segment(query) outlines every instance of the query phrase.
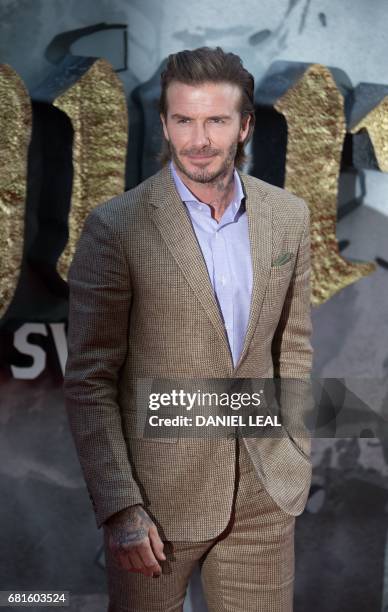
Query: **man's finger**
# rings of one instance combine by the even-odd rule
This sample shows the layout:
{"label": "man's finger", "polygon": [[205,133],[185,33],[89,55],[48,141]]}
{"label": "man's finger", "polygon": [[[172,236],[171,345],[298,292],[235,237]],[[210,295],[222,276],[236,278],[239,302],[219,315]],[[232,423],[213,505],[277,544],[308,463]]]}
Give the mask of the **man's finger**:
{"label": "man's finger", "polygon": [[142,560],[144,567],[156,573],[161,573],[161,568],[156,559],[152,551],[150,544],[145,546],[138,547],[138,551],[139,555]]}
{"label": "man's finger", "polygon": [[129,558],[127,553],[117,552],[114,555],[114,559],[116,563],[120,568],[125,569],[129,571],[133,569],[133,566]]}
{"label": "man's finger", "polygon": [[153,552],[158,560],[166,560],[166,557],[163,551],[164,545],[155,526],[152,526],[149,531],[149,538],[152,548]]}
{"label": "man's finger", "polygon": [[137,551],[137,549],[133,548],[132,550],[128,551],[128,555],[131,562],[134,568],[139,569],[145,569],[144,566],[143,562],[140,556]]}
{"label": "man's finger", "polygon": [[146,567],[144,563],[142,558],[137,549],[133,550],[130,554],[130,558],[133,565],[136,569],[136,570],[141,572],[142,573],[147,576],[152,576],[153,574],[153,568],[150,568]]}
{"label": "man's finger", "polygon": [[127,552],[123,552],[119,553],[117,552],[114,556],[114,561],[116,565],[119,569],[123,569],[129,572],[136,573],[141,573],[147,576],[151,576],[153,575],[152,571],[148,570],[141,569],[135,568],[131,561]]}

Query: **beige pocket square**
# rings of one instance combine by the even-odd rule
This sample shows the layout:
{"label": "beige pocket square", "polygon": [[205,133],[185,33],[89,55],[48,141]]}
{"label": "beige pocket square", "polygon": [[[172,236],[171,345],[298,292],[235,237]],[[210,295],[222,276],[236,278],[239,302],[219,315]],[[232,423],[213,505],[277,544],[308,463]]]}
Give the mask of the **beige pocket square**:
{"label": "beige pocket square", "polygon": [[294,257],[294,253],[288,252],[281,254],[280,256],[276,258],[272,264],[272,266],[279,266],[283,265],[289,261]]}

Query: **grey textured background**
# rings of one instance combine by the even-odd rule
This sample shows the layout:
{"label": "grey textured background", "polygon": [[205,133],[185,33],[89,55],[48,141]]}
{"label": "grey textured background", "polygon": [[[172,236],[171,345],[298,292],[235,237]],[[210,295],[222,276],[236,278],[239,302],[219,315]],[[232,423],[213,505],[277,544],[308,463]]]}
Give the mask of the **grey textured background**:
{"label": "grey textured background", "polygon": [[[128,97],[132,134],[136,134],[138,117],[130,95],[134,88],[153,77],[163,59],[171,52],[207,44],[239,53],[258,81],[276,59],[319,63],[344,69],[355,86],[360,82],[388,84],[386,59],[388,54],[388,6],[386,0],[273,0],[207,1],[186,3],[176,0],[0,0],[0,62],[10,64],[24,80],[31,91],[50,74],[53,65],[45,55],[49,43],[57,34],[102,22],[128,24],[128,69],[120,72]],[[60,385],[62,372],[54,354],[43,375],[33,381],[22,381],[3,376],[0,416],[0,589],[67,589],[73,593],[71,612],[91,612],[103,610],[106,602],[101,535],[96,528],[67,425]],[[388,566],[386,549],[388,502],[388,451],[381,438],[356,440],[315,440],[313,448],[314,472],[312,494],[305,513],[297,522],[297,573],[295,603],[296,612],[378,612],[388,610]],[[314,375],[322,377],[386,378],[388,373],[388,269],[381,264],[374,274],[346,288],[313,312]],[[388,176],[374,171],[365,171],[366,195],[362,204],[338,223],[337,239],[350,241],[342,255],[350,258],[388,261]],[[122,43],[119,35],[108,29],[78,41],[70,48],[74,54],[105,57],[117,67],[122,65]],[[197,574],[191,583],[185,610],[205,611]],[[136,183],[136,173],[129,158],[128,185]],[[386,415],[386,399],[379,408]]]}

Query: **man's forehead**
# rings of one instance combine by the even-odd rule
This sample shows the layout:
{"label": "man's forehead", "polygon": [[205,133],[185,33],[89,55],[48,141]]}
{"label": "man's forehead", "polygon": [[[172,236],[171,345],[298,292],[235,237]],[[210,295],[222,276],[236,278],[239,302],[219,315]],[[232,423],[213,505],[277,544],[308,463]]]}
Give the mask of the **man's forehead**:
{"label": "man's forehead", "polygon": [[225,82],[216,83],[208,82],[190,85],[176,81],[174,81],[168,86],[167,93],[167,97],[168,109],[170,114],[179,113],[181,109],[202,111],[210,110],[212,113],[218,110],[222,115],[227,111],[232,112],[237,110],[241,96],[240,88],[236,85],[231,83]]}

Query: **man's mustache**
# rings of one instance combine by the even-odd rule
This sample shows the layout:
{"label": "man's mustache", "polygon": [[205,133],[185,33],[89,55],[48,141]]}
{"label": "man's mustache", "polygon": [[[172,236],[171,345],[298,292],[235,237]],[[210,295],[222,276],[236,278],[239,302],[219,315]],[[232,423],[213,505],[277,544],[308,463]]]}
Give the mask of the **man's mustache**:
{"label": "man's mustache", "polygon": [[216,149],[212,148],[208,148],[204,149],[203,148],[199,149],[190,149],[181,151],[180,154],[185,156],[196,155],[200,156],[201,155],[205,155],[203,156],[210,155],[216,155],[220,154],[220,151]]}

